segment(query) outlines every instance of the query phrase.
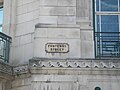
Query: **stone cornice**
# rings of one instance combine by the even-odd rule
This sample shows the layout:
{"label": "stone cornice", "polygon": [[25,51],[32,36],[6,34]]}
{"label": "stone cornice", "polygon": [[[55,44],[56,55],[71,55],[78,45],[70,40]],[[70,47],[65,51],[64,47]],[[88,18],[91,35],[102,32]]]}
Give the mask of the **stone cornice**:
{"label": "stone cornice", "polygon": [[56,59],[40,58],[34,58],[29,60],[29,64],[22,65],[14,67],[13,68],[13,75],[20,75],[30,73],[48,74],[58,74],[56,75],[62,74],[66,75],[70,74],[71,75],[88,74],[95,74],[100,75],[104,74],[108,75],[106,74],[115,75],[120,75],[120,60],[118,59],[108,59],[110,60],[106,59],[107,60],[103,59],[99,60],[101,59],[96,60],[98,59]]}
{"label": "stone cornice", "polygon": [[98,59],[99,60],[95,59],[62,59],[64,60],[56,59],[51,59],[43,58],[45,59],[39,58],[34,58],[30,60],[29,63],[30,72],[33,74],[51,75],[113,75],[117,76],[118,75],[119,77],[120,73],[120,61],[117,59],[100,59],[102,60]]}
{"label": "stone cornice", "polygon": [[49,59],[45,58],[47,59],[34,58],[29,61],[29,66],[32,67],[46,67],[51,68],[49,67],[54,67],[59,68],[57,67],[62,68],[97,68],[101,69],[105,68],[110,69],[120,69],[120,60],[116,59],[112,60],[114,59],[109,60],[105,59],[107,60],[103,59],[99,60],[101,59],[96,60],[98,59],[66,59],[62,60],[58,59]]}
{"label": "stone cornice", "polygon": [[23,64],[25,65],[15,66],[13,68],[13,75],[23,74],[28,73],[29,73],[29,69],[28,64]]}

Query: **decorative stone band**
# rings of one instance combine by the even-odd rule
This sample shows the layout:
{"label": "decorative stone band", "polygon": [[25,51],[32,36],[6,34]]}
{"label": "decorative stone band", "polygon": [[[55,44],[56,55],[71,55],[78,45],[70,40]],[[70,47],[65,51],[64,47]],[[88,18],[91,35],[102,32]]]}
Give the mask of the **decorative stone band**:
{"label": "decorative stone band", "polygon": [[26,64],[22,65],[13,67],[13,75],[20,74],[24,74],[29,72],[28,64]]}
{"label": "decorative stone band", "polygon": [[0,73],[2,73],[12,75],[12,66],[8,65],[7,63],[3,62],[0,60]]}
{"label": "decorative stone band", "polygon": [[30,67],[48,67],[49,69],[49,67],[64,68],[103,68],[114,69],[112,68],[116,69],[120,69],[120,60],[115,60],[117,59],[113,60],[102,60],[88,59],[68,59],[64,60],[54,59],[55,60],[51,59],[52,60],[48,59],[37,59],[33,58],[35,59],[31,59],[29,62]]}
{"label": "decorative stone band", "polygon": [[60,69],[65,68],[69,68],[67,69],[71,68],[75,68],[73,69],[79,68],[84,69],[84,68],[88,69],[91,68],[95,69],[93,68],[100,70],[98,69],[103,69],[105,68],[111,70],[116,70],[114,69],[119,70],[120,68],[120,60],[115,60],[117,59],[113,60],[104,60],[88,59],[66,59],[62,60],[58,59],[54,59],[40,58],[34,58],[29,60],[29,64],[22,65],[14,67],[13,68],[13,75],[22,74],[29,73],[31,70],[31,68],[37,68],[35,69],[40,68],[45,68],[43,67],[48,68],[50,69],[51,67],[52,69],[55,68],[60,68],[58,69],[62,68]]}

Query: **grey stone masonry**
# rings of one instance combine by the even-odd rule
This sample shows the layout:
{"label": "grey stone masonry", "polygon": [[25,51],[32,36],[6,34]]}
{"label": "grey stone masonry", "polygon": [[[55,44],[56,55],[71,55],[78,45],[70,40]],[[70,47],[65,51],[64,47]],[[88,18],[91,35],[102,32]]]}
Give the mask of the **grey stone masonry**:
{"label": "grey stone masonry", "polygon": [[[111,60],[113,59],[106,60],[108,59],[97,59],[99,60],[95,59],[74,59],[76,58],[72,59],[73,58],[69,59],[56,59],[40,58],[34,58],[29,60],[29,64],[18,66],[13,68],[14,75],[29,73],[33,73],[50,74],[58,74],[59,69],[60,71],[61,69],[63,73],[65,71],[67,75],[68,73],[73,75],[74,74],[79,74],[81,72],[83,74],[87,73],[88,74],[92,73],[97,75],[102,74],[119,75],[120,74],[119,70],[120,72],[120,61],[117,59]],[[71,72],[66,72],[67,71],[66,70],[70,71]],[[75,71],[72,69],[76,69]],[[40,71],[40,72],[38,71],[39,69]],[[53,70],[53,72],[50,71]],[[58,71],[56,71],[57,69]],[[101,72],[102,70],[102,73]]]}
{"label": "grey stone masonry", "polygon": [[40,13],[39,18],[39,22],[45,24],[76,24],[76,0],[41,0],[40,3],[40,7],[39,12],[40,10],[39,15]]}
{"label": "grey stone masonry", "polygon": [[[1,90],[48,90],[49,87],[49,90],[73,90],[92,90],[96,87],[98,86],[102,88],[106,88],[103,90],[107,90],[107,87],[108,89],[110,84],[112,89],[109,90],[113,90],[113,88],[116,88],[116,90],[119,90],[120,76],[120,60],[118,59],[91,59],[73,58],[59,59],[37,58],[37,57],[29,60],[28,64],[21,65],[12,67],[7,64],[0,62],[0,66],[2,67],[0,70],[0,78],[3,78],[7,81],[3,82],[2,82],[6,88]],[[6,75],[9,76],[9,81],[7,76],[7,78],[5,78]],[[6,73],[3,75],[1,74]],[[12,79],[10,79],[11,76]],[[0,84],[1,86],[1,82]]]}
{"label": "grey stone masonry", "polygon": [[13,70],[12,71],[12,66],[11,66],[8,64],[4,62],[3,63],[0,59],[0,78],[7,79],[11,79],[12,78],[12,74]]}

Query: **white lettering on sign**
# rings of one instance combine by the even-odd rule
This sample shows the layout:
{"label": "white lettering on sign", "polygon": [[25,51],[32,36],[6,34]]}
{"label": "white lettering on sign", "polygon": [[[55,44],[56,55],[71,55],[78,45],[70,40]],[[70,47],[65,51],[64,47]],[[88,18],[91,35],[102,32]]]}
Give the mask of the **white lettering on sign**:
{"label": "white lettering on sign", "polygon": [[47,43],[45,46],[45,51],[48,53],[68,53],[69,51],[69,47],[68,43]]}

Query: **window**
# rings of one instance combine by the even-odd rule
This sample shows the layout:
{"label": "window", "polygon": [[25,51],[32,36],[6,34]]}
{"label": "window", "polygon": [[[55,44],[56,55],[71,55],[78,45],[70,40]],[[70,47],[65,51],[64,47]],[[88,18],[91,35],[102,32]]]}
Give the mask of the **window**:
{"label": "window", "polygon": [[100,58],[103,57],[120,57],[120,0],[95,0],[95,37],[96,53],[96,57]]}

